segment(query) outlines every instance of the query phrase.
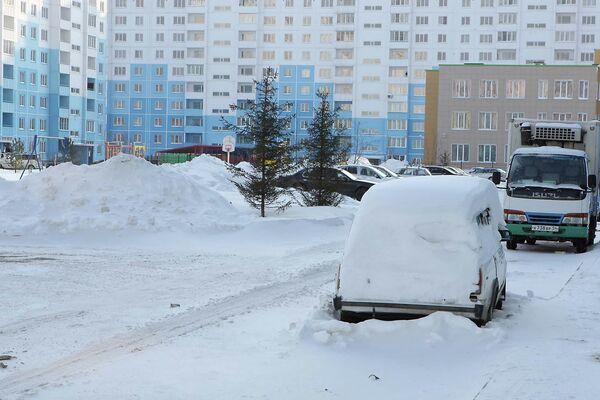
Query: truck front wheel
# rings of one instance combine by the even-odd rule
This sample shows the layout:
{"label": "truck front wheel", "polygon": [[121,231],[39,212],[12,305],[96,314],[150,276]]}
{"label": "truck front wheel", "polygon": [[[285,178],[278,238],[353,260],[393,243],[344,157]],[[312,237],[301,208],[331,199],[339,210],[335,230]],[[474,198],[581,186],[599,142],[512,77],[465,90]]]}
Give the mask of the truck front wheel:
{"label": "truck front wheel", "polygon": [[594,244],[596,228],[597,226],[597,221],[595,216],[594,215],[590,222],[588,237],[588,245],[592,245]]}
{"label": "truck front wheel", "polygon": [[517,241],[514,239],[512,239],[506,242],[507,249],[512,250],[516,250],[517,248]]}
{"label": "truck front wheel", "polygon": [[575,239],[573,243],[575,247],[575,252],[578,253],[582,253],[586,252],[587,248],[587,240],[585,239]]}

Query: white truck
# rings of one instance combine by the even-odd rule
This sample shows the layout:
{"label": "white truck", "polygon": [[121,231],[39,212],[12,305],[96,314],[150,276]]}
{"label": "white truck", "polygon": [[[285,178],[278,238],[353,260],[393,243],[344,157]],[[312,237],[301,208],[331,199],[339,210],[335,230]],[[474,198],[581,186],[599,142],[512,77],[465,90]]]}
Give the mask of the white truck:
{"label": "white truck", "polygon": [[[512,237],[507,243],[507,249],[515,250],[520,243],[535,244],[537,240],[572,242],[577,253],[585,252],[594,241],[598,214],[598,198],[597,177],[599,173],[600,146],[599,137],[600,121],[591,121],[570,123],[529,119],[516,119],[510,124],[509,137],[509,145],[512,152],[506,184],[506,195],[504,201],[504,218]],[[496,175],[494,182],[499,183]]]}

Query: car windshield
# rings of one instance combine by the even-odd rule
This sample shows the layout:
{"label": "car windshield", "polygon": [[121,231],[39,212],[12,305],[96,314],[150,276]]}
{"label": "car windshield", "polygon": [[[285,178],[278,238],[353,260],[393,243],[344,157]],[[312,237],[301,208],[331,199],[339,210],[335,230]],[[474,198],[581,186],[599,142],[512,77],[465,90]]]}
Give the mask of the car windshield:
{"label": "car windshield", "polygon": [[540,186],[549,187],[561,185],[574,185],[582,188],[587,186],[587,182],[585,158],[580,156],[540,154],[518,154],[513,157],[508,178],[508,185],[516,187],[521,186]]}
{"label": "car windshield", "polygon": [[393,175],[388,171],[384,168],[380,167],[373,167],[375,168],[382,173],[387,177],[392,177]]}

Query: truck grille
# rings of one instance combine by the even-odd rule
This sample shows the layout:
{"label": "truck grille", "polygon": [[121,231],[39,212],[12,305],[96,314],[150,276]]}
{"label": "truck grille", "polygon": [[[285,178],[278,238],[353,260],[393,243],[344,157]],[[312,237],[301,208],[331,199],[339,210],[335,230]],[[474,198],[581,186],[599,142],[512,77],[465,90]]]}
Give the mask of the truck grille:
{"label": "truck grille", "polygon": [[558,127],[537,127],[536,125],[534,133],[533,138],[537,140],[571,141],[577,142],[581,141],[581,130],[572,128]]}
{"label": "truck grille", "polygon": [[549,225],[559,225],[562,220],[562,215],[535,214],[527,214],[528,221],[532,224]]}

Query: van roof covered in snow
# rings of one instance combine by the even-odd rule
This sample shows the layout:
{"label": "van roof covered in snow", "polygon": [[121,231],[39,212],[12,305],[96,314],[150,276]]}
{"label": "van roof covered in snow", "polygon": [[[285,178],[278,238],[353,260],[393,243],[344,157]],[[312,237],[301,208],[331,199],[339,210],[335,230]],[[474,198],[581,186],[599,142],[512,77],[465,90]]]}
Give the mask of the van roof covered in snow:
{"label": "van roof covered in snow", "polygon": [[395,222],[405,225],[416,214],[421,216],[428,215],[427,219],[435,219],[437,215],[462,219],[471,221],[477,214],[490,205],[483,207],[484,204],[496,201],[495,205],[499,205],[496,187],[489,180],[477,179],[467,176],[429,176],[416,179],[408,179],[377,185],[367,192],[366,201],[358,213],[374,214],[380,212],[389,213],[395,210],[403,210],[403,212],[397,212],[387,216],[389,222]]}

